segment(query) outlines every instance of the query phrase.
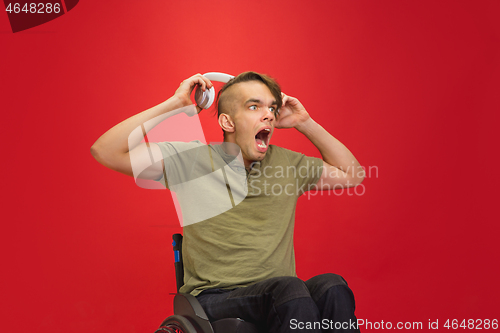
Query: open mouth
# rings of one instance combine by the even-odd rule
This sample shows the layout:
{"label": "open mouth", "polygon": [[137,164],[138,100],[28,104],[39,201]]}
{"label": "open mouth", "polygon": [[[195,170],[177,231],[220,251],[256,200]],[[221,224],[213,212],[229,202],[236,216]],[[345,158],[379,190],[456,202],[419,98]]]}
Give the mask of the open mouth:
{"label": "open mouth", "polygon": [[255,138],[258,150],[264,153],[267,149],[271,131],[271,129],[266,127],[259,131],[255,136]]}

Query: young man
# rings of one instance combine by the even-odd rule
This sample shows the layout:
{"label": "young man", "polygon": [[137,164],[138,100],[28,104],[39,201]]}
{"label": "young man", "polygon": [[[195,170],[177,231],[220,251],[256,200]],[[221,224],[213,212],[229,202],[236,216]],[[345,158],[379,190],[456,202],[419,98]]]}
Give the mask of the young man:
{"label": "young man", "polygon": [[[132,159],[151,156],[156,163],[143,169],[139,177],[161,181],[172,190],[186,191],[184,185],[221,170],[225,181],[215,182],[188,191],[188,195],[199,195],[196,209],[188,204],[183,207],[191,219],[184,227],[183,253],[185,272],[185,283],[180,292],[195,294],[211,320],[232,317],[238,317],[264,327],[270,332],[284,332],[305,329],[318,332],[324,330],[355,331],[354,299],[351,291],[342,277],[334,274],[324,274],[304,282],[296,277],[293,244],[293,232],[296,202],[300,195],[311,189],[328,190],[359,185],[364,177],[363,169],[349,150],[312,119],[300,102],[295,98],[281,93],[279,85],[267,76],[252,72],[244,72],[228,82],[218,95],[218,122],[224,133],[225,146],[207,146],[197,142],[144,144],[140,143],[146,131],[143,124],[148,123],[149,129],[165,119],[180,112],[193,113],[202,111],[190,99],[191,92],[198,84],[204,90],[212,87],[212,83],[199,73],[184,81],[170,99],[115,126],[98,139],[91,149],[93,156],[102,164],[112,169],[133,176]],[[276,128],[294,128],[307,137],[320,151],[322,159],[311,157],[269,144]],[[220,197],[229,195],[231,203],[229,207],[222,205]],[[238,180],[245,193],[237,201]],[[203,196],[208,204],[198,205]],[[190,216],[188,211],[196,211],[197,215]],[[215,213],[208,208],[218,207]],[[238,166],[238,154],[242,157]],[[218,188],[217,183],[226,185]]]}

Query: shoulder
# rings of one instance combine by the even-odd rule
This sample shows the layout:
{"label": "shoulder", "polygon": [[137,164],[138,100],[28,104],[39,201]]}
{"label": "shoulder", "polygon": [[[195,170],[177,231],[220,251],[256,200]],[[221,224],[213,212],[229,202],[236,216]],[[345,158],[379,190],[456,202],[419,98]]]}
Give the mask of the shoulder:
{"label": "shoulder", "polygon": [[278,146],[274,145],[269,145],[267,155],[274,156],[272,155],[283,156],[288,156],[303,155],[302,153],[296,152],[292,150]]}
{"label": "shoulder", "polygon": [[155,144],[161,149],[164,150],[173,150],[179,152],[195,148],[203,147],[207,145],[205,144],[200,141],[196,140],[197,141],[185,142],[175,142],[177,141],[169,142],[159,142]]}
{"label": "shoulder", "polygon": [[268,156],[273,160],[277,160],[275,159],[281,160],[283,159],[289,162],[307,157],[305,154],[281,147],[280,146],[270,145],[266,157]]}
{"label": "shoulder", "polygon": [[323,168],[323,160],[320,158],[308,156],[302,153],[298,152],[288,149],[282,147],[270,145],[269,156],[269,164],[278,165],[283,165],[299,167],[312,168]]}
{"label": "shoulder", "polygon": [[207,147],[207,145],[199,141],[193,141],[189,142],[161,142],[155,143],[159,148],[161,152],[164,159],[173,157],[174,156],[179,157],[179,155],[186,156],[186,157],[191,156],[197,152],[200,148]]}

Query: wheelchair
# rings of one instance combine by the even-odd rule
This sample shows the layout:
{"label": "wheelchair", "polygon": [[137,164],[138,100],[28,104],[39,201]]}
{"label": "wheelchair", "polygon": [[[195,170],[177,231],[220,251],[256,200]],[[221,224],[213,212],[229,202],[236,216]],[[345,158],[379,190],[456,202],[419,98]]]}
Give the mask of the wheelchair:
{"label": "wheelchair", "polygon": [[179,290],[184,283],[184,274],[182,256],[182,240],[183,236],[180,234],[174,234],[172,243],[174,252],[177,293],[174,298],[174,314],[163,321],[155,333],[249,333],[264,333],[258,329],[256,325],[238,318],[226,318],[212,322],[210,322],[202,307],[196,298],[190,294],[179,293]]}

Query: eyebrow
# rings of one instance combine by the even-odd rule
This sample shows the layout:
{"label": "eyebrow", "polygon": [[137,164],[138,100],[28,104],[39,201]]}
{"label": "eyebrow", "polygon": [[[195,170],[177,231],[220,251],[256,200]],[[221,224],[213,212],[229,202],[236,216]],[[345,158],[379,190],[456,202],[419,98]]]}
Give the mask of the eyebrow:
{"label": "eyebrow", "polygon": [[[245,103],[245,105],[249,103],[253,103],[262,104],[264,103],[259,99],[253,98],[248,99]],[[277,103],[275,99],[271,104],[272,105],[277,105]]]}

